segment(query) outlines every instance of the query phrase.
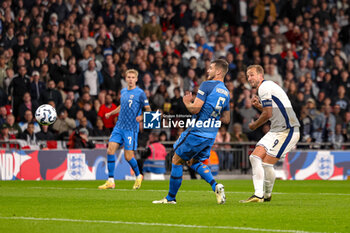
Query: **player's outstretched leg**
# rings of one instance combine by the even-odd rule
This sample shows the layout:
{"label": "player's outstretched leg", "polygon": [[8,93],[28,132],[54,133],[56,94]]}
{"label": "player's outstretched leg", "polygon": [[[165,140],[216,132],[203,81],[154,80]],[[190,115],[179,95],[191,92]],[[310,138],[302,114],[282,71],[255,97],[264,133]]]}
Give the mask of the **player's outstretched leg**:
{"label": "player's outstretched leg", "polygon": [[255,155],[250,155],[250,157],[249,158],[252,166],[252,170],[253,176],[252,175],[255,192],[254,195],[245,200],[241,200],[240,202],[242,203],[257,202],[263,202],[264,200],[263,192],[264,176],[264,170],[262,165],[262,161],[260,157]]}
{"label": "player's outstretched leg", "polygon": [[200,162],[198,162],[196,163],[191,165],[191,168],[199,174],[206,182],[210,184],[213,191],[215,192],[218,204],[224,204],[226,199],[224,191],[224,187],[222,184],[218,184],[215,180],[211,172],[210,168],[206,165]]}
{"label": "player's outstretched leg", "polygon": [[264,179],[264,202],[268,202],[271,201],[272,192],[275,180],[276,175],[275,174],[275,170],[273,166],[274,166],[273,164],[263,163],[262,163],[264,170],[265,174]]}
{"label": "player's outstretched leg", "polygon": [[108,174],[109,178],[108,179],[105,183],[105,184],[99,186],[98,188],[101,189],[114,189],[115,187],[114,177],[115,161],[115,155],[113,154],[108,154],[107,156],[108,170]]}
{"label": "player's outstretched leg", "polygon": [[125,157],[129,164],[132,168],[135,174],[136,178],[135,182],[133,186],[133,189],[138,189],[142,186],[141,185],[143,179],[143,175],[141,174],[140,173],[138,165],[136,159],[134,157],[134,151],[129,150],[125,150]]}
{"label": "player's outstretched leg", "polygon": [[183,170],[183,165],[178,165],[172,164],[171,176],[170,177],[169,190],[168,195],[164,198],[160,200],[153,201],[152,203],[155,204],[176,204],[176,195],[180,187],[182,182]]}

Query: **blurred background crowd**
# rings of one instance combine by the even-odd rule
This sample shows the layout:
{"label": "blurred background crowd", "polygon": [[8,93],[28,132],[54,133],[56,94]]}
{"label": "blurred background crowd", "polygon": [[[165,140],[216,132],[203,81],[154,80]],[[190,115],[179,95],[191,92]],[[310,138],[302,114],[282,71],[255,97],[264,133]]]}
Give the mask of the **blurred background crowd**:
{"label": "blurred background crowd", "polygon": [[[257,92],[248,85],[244,69],[251,64],[261,64],[265,70],[265,79],[275,81],[286,91],[301,122],[301,142],[331,142],[334,148],[339,148],[342,142],[350,142],[350,23],[350,9],[348,0],[231,0],[162,0],[24,0],[2,0],[0,6],[0,112],[1,140],[19,138],[29,141],[63,139],[75,133],[84,133],[90,136],[109,136],[116,117],[105,119],[104,114],[114,109],[119,105],[121,89],[125,87],[124,74],[127,69],[133,68],[139,71],[138,86],[145,91],[153,110],[159,109],[168,114],[188,114],[181,98],[187,91],[195,95],[201,83],[206,80],[206,71],[212,59],[225,58],[229,64],[229,70],[224,82],[230,91],[231,123],[220,129],[216,142],[227,142],[256,141],[270,129],[268,123],[252,134],[248,127],[249,122],[258,117],[259,112],[251,106],[250,98]],[[52,105],[58,110],[58,119],[51,127],[39,126],[33,119],[36,108],[45,102]],[[182,129],[169,129],[160,133],[160,141],[176,140]],[[145,145],[148,137],[140,137],[140,146]],[[141,135],[150,133],[141,127]]]}

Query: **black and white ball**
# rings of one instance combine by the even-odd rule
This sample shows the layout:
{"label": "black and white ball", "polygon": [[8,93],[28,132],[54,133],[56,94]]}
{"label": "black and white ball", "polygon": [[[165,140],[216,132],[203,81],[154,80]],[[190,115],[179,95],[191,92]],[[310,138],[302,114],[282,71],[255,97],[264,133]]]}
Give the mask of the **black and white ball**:
{"label": "black and white ball", "polygon": [[53,124],[56,120],[57,118],[57,114],[56,110],[52,106],[48,104],[45,104],[38,107],[35,113],[35,117],[38,123],[42,125],[49,125]]}

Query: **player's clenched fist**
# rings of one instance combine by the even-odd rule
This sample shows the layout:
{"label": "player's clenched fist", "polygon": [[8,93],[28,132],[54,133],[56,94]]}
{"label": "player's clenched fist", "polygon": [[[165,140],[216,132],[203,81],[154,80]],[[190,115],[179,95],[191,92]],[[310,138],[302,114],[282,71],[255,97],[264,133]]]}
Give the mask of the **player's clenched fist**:
{"label": "player's clenched fist", "polygon": [[262,105],[261,104],[258,97],[256,96],[254,96],[251,100],[253,106],[257,108],[258,108]]}
{"label": "player's clenched fist", "polygon": [[183,101],[184,103],[188,103],[192,102],[192,93],[190,92],[183,97]]}

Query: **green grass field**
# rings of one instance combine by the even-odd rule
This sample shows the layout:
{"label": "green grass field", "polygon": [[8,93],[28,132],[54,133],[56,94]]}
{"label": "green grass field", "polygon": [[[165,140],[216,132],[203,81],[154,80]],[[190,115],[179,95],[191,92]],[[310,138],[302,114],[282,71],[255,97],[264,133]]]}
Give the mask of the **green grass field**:
{"label": "green grass field", "polygon": [[251,180],[222,180],[225,187],[227,201],[225,205],[217,205],[214,192],[209,191],[210,186],[202,180],[184,180],[177,198],[177,205],[154,205],[151,201],[163,198],[167,193],[168,181],[144,181],[141,190],[131,190],[133,181],[118,181],[116,190],[98,190],[97,186],[104,182],[102,181],[0,181],[0,232],[53,232],[114,232],[226,232],[350,232],[350,181],[277,181],[275,187],[272,201],[267,203],[257,203],[239,204],[239,200],[249,197],[253,190]]}

